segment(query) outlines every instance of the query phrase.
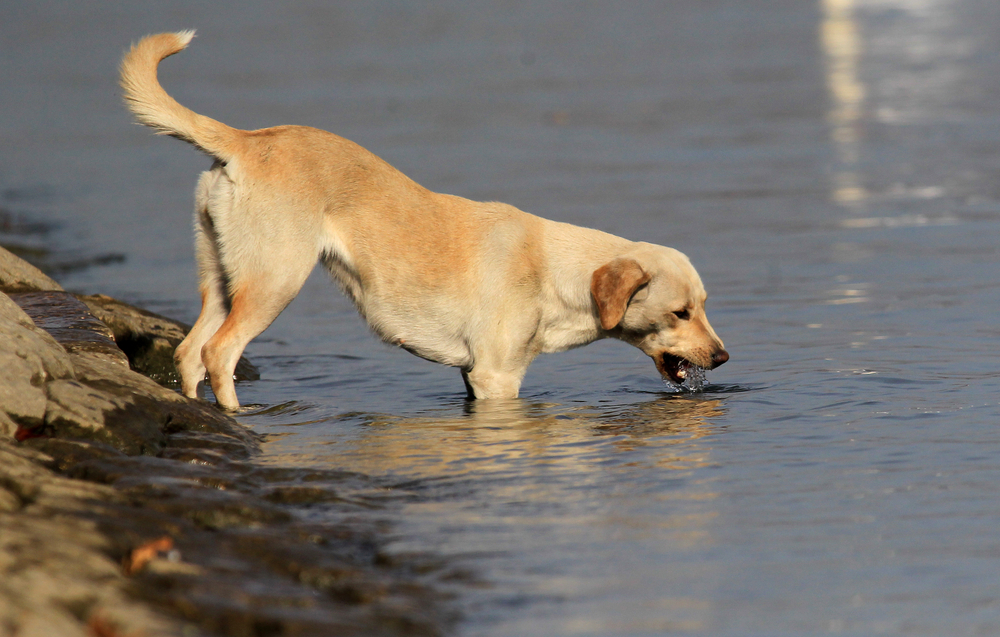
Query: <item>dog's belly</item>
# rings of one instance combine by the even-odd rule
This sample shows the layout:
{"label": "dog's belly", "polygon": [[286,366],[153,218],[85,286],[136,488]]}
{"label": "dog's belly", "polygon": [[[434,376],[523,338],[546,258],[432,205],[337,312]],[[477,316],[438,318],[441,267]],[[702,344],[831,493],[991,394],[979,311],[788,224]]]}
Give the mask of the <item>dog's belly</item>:
{"label": "dog's belly", "polygon": [[396,329],[387,330],[387,335],[380,334],[385,341],[398,346],[415,355],[430,361],[454,367],[467,368],[471,367],[473,357],[465,340],[458,335],[443,330],[438,326],[410,323],[406,325],[401,325]]}
{"label": "dog's belly", "polygon": [[456,343],[429,342],[422,339],[408,339],[403,337],[396,340],[397,344],[403,349],[421,358],[445,365],[467,369],[472,366],[472,358],[467,348]]}
{"label": "dog's belly", "polygon": [[473,359],[467,340],[462,333],[462,324],[445,313],[435,312],[429,308],[419,309],[384,308],[382,304],[369,302],[363,314],[369,325],[383,341],[401,348],[417,356],[436,363],[463,368],[471,367]]}
{"label": "dog's belly", "polygon": [[344,292],[352,301],[369,326],[384,342],[398,346],[421,358],[445,365],[466,368],[471,367],[473,356],[463,332],[463,321],[448,309],[426,299],[421,302],[397,302],[404,295],[398,290],[387,290],[373,282],[365,285],[348,262],[330,250],[322,256],[324,265]]}

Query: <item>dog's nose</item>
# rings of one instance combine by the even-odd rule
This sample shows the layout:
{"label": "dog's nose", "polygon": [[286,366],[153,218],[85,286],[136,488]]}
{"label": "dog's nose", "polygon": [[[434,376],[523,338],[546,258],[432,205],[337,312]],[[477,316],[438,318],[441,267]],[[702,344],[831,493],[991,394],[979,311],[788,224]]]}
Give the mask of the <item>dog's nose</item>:
{"label": "dog's nose", "polygon": [[712,355],[712,369],[713,369],[725,363],[729,360],[729,353],[725,350],[720,350]]}

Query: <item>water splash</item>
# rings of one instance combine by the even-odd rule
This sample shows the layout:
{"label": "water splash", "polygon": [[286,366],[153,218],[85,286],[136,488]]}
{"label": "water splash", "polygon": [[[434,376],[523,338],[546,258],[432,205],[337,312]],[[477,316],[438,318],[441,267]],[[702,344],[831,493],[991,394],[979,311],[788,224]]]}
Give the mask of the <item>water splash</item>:
{"label": "water splash", "polygon": [[668,388],[677,393],[698,393],[703,391],[707,380],[705,368],[694,366],[690,366],[686,368],[686,377],[682,383],[678,384],[666,379],[664,381]]}

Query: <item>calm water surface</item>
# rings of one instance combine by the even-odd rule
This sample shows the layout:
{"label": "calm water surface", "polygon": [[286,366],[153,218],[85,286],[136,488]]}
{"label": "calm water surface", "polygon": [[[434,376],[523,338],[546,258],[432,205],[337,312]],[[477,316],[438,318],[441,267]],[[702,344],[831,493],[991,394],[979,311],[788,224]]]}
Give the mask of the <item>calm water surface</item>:
{"label": "calm water surface", "polygon": [[[326,128],[363,144],[429,188],[474,198],[503,200],[543,216],[677,247],[691,256],[709,289],[709,316],[733,356],[700,394],[671,394],[639,351],[612,341],[541,359],[529,370],[520,401],[466,404],[459,373],[380,345],[322,272],[316,272],[294,304],[248,350],[263,378],[237,388],[248,408],[240,420],[268,437],[261,463],[337,467],[389,478],[384,508],[358,512],[388,521],[395,553],[434,552],[449,568],[427,576],[456,592],[463,635],[849,634],[965,635],[1000,634],[1000,364],[997,356],[1000,248],[1000,3],[989,0],[690,1],[667,3],[374,3],[336,10],[320,2],[246,3],[236,12],[192,2],[111,4],[9,3],[0,10],[0,141],[0,206],[55,227],[46,237],[4,235],[4,242],[50,244],[64,286],[121,297],[190,322],[198,313],[188,216],[196,174],[209,163],[186,146],[131,125],[114,87],[116,62],[128,42],[147,32],[197,26],[200,35],[187,52],[164,63],[160,79],[183,104],[245,129],[294,122]],[[68,266],[103,254],[125,259],[79,271]]]}

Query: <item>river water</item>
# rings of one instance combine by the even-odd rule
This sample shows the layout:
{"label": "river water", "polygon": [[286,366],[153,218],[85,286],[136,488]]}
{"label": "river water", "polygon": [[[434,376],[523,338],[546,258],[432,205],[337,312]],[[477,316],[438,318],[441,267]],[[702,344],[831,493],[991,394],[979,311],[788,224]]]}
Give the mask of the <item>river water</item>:
{"label": "river water", "polygon": [[[68,288],[107,293],[189,322],[198,314],[189,214],[196,174],[210,163],[188,147],[131,124],[114,87],[117,61],[129,42],[148,32],[198,27],[191,49],[163,64],[160,80],[180,102],[243,129],[293,122],[329,129],[366,146],[430,189],[481,199],[502,200],[539,215],[675,247],[690,255],[709,289],[709,317],[733,357],[698,394],[673,394],[661,383],[647,357],[619,342],[603,342],[536,361],[515,403],[466,403],[459,373],[379,344],[325,274],[317,270],[290,308],[247,351],[263,378],[239,385],[243,423],[268,436],[261,464],[334,467],[380,476],[386,505],[366,513],[386,523],[393,553],[434,553],[450,566],[427,577],[454,593],[461,635],[655,635],[686,632],[719,635],[967,635],[1000,633],[1000,360],[997,356],[1000,245],[1000,4],[992,0],[689,0],[667,3],[379,2],[333,7],[318,1],[223,3],[65,3],[45,1],[7,3],[0,11],[0,207],[49,231],[5,236],[5,242],[53,249],[44,259]],[[322,506],[300,511],[323,518]]]}

